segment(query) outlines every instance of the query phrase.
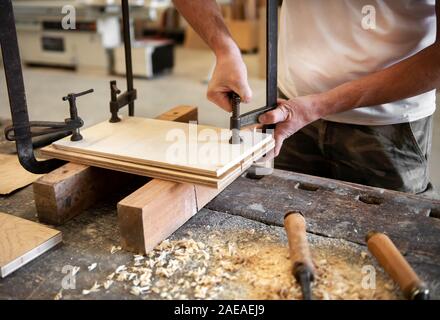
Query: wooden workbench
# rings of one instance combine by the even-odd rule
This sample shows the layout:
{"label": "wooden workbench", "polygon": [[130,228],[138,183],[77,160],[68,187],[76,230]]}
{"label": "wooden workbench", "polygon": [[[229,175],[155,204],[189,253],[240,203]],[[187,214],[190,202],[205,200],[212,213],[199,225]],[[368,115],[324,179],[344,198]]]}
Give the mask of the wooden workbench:
{"label": "wooden workbench", "polygon": [[[273,174],[258,181],[240,177],[174,234],[173,239],[188,237],[188,230],[191,237],[205,241],[210,233],[220,234],[226,243],[233,241],[228,237],[242,230],[249,230],[249,238],[235,236],[235,240],[250,246],[253,242],[257,247],[265,241],[260,234],[265,234],[277,248],[287,245],[282,226],[283,213],[290,210],[300,210],[305,214],[308,224],[309,237],[315,245],[313,250],[323,249],[330,256],[336,252],[348,258],[360,259],[360,253],[367,251],[364,239],[368,231],[375,230],[387,233],[430,287],[434,298],[440,299],[440,202],[400,193],[276,170]],[[82,296],[82,289],[90,288],[95,281],[100,281],[122,264],[129,264],[134,255],[121,251],[110,255],[110,248],[119,244],[119,236],[115,203],[138,187],[134,186],[97,203],[81,215],[57,228],[63,232],[64,244],[22,268],[5,279],[0,279],[0,299],[11,298],[50,299],[59,291],[63,277],[62,268],[67,265],[80,266],[81,270],[77,276],[76,289],[64,291],[63,298],[68,299],[84,298],[89,299],[115,298],[120,299],[159,298],[154,292],[141,297],[130,294],[123,284],[114,285],[108,290],[102,290],[92,295]],[[0,197],[0,211],[36,221],[36,212],[31,188],[28,187],[8,197]],[[220,297],[226,298],[235,297],[238,291],[226,288]],[[93,272],[87,272],[87,266],[95,262],[99,265]],[[248,293],[238,297],[259,297]],[[374,260],[369,257],[368,263],[374,264]]]}

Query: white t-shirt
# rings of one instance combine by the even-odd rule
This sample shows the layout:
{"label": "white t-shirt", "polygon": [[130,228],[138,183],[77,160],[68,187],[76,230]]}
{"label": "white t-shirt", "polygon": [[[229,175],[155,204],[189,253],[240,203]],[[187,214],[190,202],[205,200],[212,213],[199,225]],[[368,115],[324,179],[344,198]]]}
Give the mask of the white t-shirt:
{"label": "white t-shirt", "polygon": [[[411,56],[434,43],[436,36],[435,0],[284,0],[281,11],[279,49],[279,77],[278,84],[282,92],[289,97],[299,96],[324,92],[344,83],[383,69]],[[377,106],[359,108],[326,117],[330,121],[364,125],[384,125],[415,121],[434,114],[435,108],[435,90],[412,98]],[[374,12],[376,26],[374,29]]]}

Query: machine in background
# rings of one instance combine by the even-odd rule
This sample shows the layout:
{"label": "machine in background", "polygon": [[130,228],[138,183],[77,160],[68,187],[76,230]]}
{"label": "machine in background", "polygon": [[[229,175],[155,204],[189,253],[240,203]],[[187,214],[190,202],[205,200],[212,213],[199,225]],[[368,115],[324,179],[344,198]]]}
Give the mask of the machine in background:
{"label": "machine in background", "polygon": [[[123,46],[121,34],[121,10],[120,1],[86,0],[43,1],[29,0],[18,0],[13,3],[22,62],[27,65],[35,65],[54,66],[74,69],[80,72],[116,73],[125,75],[120,66],[124,62],[119,60],[123,51]],[[133,71],[136,76],[151,77],[164,71],[171,70],[174,65],[173,43],[169,41],[160,42],[147,40],[136,44],[135,47],[146,54],[145,59],[134,59]],[[150,19],[157,18],[157,11],[166,10],[171,4],[171,0],[129,1],[130,7],[130,28],[132,32],[135,19]],[[75,29],[64,29],[62,23],[63,19],[70,22],[67,18],[74,10],[75,16]],[[165,52],[167,59],[158,60],[153,56],[157,49],[161,53]],[[131,36],[134,43],[134,31]]]}

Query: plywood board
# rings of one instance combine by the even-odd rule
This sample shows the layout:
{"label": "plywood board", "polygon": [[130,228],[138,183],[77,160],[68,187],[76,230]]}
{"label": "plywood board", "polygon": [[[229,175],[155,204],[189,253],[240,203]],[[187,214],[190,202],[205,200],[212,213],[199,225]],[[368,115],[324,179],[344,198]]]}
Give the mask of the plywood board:
{"label": "plywood board", "polygon": [[19,162],[17,155],[0,154],[0,194],[5,195],[9,194],[14,191],[24,187],[32,183],[38,179],[41,175],[32,174],[24,169]]}
{"label": "plywood board", "polygon": [[62,241],[61,232],[31,221],[0,212],[0,277],[4,278],[9,274],[50,249]]}
{"label": "plywood board", "polygon": [[178,182],[182,182],[193,183],[221,189],[229,184],[252,165],[252,163],[260,158],[275,147],[272,139],[270,142],[232,168],[226,173],[220,177],[212,177],[195,174],[169,169],[139,164],[97,156],[89,155],[57,149],[52,146],[46,147],[40,150],[41,154],[47,157],[51,157],[76,163],[118,171],[160,179]]}
{"label": "plywood board", "polygon": [[271,135],[250,131],[241,132],[243,143],[236,145],[229,144],[230,130],[185,123],[178,123],[160,120],[130,117],[125,119],[118,123],[104,122],[82,131],[83,140],[76,142],[72,142],[69,137],[53,143],[53,147],[59,150],[74,152],[144,165],[181,171],[187,173],[201,175],[209,177],[220,177],[239,164],[245,159],[273,140]]}
{"label": "plywood board", "polygon": [[[33,183],[34,198],[39,221],[53,225],[59,225],[78,215],[97,201],[108,194],[108,191],[113,187],[112,182],[117,181],[121,184],[121,188],[125,185],[131,185],[132,176],[113,170],[102,170],[100,168],[74,163],[66,163],[66,164],[45,175]],[[183,122],[198,121],[198,111],[197,107],[186,105],[180,105],[166,111],[157,116],[157,119],[170,121]]]}

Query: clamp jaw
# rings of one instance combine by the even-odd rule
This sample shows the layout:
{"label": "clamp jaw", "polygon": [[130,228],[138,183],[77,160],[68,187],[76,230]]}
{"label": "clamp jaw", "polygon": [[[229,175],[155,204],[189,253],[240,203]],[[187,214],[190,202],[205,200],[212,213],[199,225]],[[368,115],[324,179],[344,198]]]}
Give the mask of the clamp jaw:
{"label": "clamp jaw", "polygon": [[111,96],[110,105],[111,119],[108,121],[112,123],[120,122],[121,120],[118,115],[120,109],[127,105],[131,106],[137,97],[137,92],[135,89],[127,91],[121,94],[121,90],[118,89],[116,80],[110,81],[110,88]]}
{"label": "clamp jaw", "polygon": [[[278,1],[276,0],[267,1],[267,22],[266,31],[267,35],[266,56],[266,106],[260,108],[241,115],[240,114],[240,98],[236,93],[232,92],[230,95],[231,102],[233,109],[231,120],[232,137],[230,143],[233,144],[237,144],[241,143],[239,136],[240,129],[246,126],[259,123],[258,119],[263,114],[276,108],[277,106],[277,59],[278,53],[277,49],[278,33]],[[264,132],[267,129],[274,129],[275,126],[271,125],[263,128]]]}
{"label": "clamp jaw", "polygon": [[[239,133],[242,128],[251,125],[259,123],[259,117],[263,114],[276,108],[276,106],[268,107],[268,106],[257,109],[240,115],[240,107],[241,99],[235,92],[230,93],[230,98],[233,110],[232,115],[230,121],[230,128],[232,131],[232,136],[230,140],[230,144],[239,144],[243,141],[240,136]],[[262,130],[272,129],[266,125]]]}
{"label": "clamp jaw", "polygon": [[[39,141],[38,146],[44,146],[71,134],[71,141],[79,141],[83,139],[79,130],[84,124],[83,120],[79,117],[76,103],[76,99],[81,96],[95,92],[91,89],[80,93],[70,93],[61,100],[69,102],[69,108],[70,118],[66,118],[63,122],[41,121],[29,121],[30,133],[30,138],[46,136],[47,137]],[[5,128],[5,136],[8,141],[16,141],[21,139],[22,137],[16,135],[17,125],[13,125]]]}

